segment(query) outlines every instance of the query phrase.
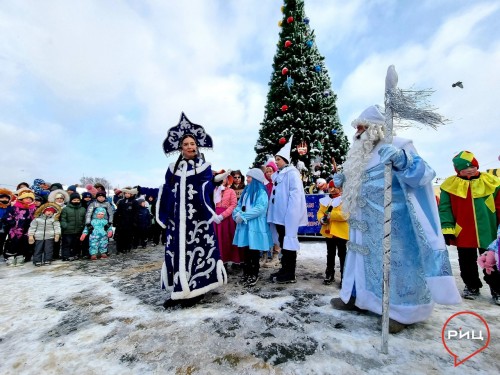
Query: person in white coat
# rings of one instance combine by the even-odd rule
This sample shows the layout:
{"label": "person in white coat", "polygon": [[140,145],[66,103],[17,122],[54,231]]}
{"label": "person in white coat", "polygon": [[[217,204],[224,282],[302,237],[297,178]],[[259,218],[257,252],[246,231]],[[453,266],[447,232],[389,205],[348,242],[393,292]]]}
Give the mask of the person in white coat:
{"label": "person in white coat", "polygon": [[273,184],[273,188],[270,196],[267,220],[271,227],[274,237],[277,237],[282,251],[281,268],[278,272],[271,274],[271,281],[279,283],[296,283],[295,270],[296,266],[297,252],[300,248],[297,234],[299,226],[303,226],[308,224],[305,196],[299,171],[294,166],[290,165],[290,153],[293,135],[289,141],[275,156],[278,171],[272,175]]}

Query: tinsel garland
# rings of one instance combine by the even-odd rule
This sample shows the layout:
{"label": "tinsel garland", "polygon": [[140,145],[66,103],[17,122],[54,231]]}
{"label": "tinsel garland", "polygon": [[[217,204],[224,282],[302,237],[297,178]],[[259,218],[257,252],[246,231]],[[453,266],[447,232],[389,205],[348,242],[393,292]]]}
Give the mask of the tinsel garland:
{"label": "tinsel garland", "polygon": [[393,112],[393,119],[397,122],[396,127],[401,128],[414,127],[414,124],[409,124],[404,121],[414,121],[434,129],[450,121],[435,111],[437,108],[431,106],[427,100],[427,98],[435,91],[429,90],[402,90],[398,88],[392,88],[387,90],[386,94],[387,96],[386,105],[389,105]]}

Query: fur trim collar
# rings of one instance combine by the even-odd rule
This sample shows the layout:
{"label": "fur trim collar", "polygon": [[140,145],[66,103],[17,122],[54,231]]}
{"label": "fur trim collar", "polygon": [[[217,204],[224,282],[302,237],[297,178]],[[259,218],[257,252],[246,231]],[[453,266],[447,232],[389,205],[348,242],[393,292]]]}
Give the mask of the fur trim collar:
{"label": "fur trim collar", "polygon": [[49,202],[47,203],[46,203],[37,208],[34,214],[35,219],[36,218],[42,215],[45,210],[46,209],[50,207],[56,210],[56,212],[53,216],[54,220],[58,220],[62,210],[60,206],[58,204],[50,202]]}

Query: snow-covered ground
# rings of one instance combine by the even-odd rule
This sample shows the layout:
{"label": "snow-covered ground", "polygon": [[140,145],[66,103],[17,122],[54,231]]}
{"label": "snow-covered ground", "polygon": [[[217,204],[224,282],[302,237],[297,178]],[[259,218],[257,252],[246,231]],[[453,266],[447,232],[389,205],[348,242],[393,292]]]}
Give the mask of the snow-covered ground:
{"label": "snow-covered ground", "polygon": [[[475,301],[466,301],[456,306],[437,306],[430,319],[389,337],[389,351],[387,355],[381,353],[381,336],[376,315],[338,311],[330,307],[330,299],[338,295],[338,283],[328,286],[322,284],[326,255],[325,242],[303,242],[298,258],[297,283],[286,285],[271,284],[266,280],[273,269],[261,269],[261,279],[255,288],[247,290],[236,284],[237,274],[231,274],[229,284],[211,293],[198,305],[189,309],[163,310],[162,303],[167,295],[159,289],[159,275],[163,253],[162,247],[137,250],[125,256],[114,256],[107,260],[97,261],[56,262],[51,266],[37,268],[30,264],[13,268],[0,264],[2,291],[0,301],[0,374],[309,374],[454,374],[459,373],[490,374],[499,373],[500,333],[500,307],[492,304],[487,286],[483,287],[481,297]],[[442,326],[453,314],[465,310],[474,311],[488,321],[492,339],[486,349],[456,368],[441,339]],[[462,289],[455,249],[449,248],[458,286]],[[471,351],[471,340],[459,342],[457,350]]]}

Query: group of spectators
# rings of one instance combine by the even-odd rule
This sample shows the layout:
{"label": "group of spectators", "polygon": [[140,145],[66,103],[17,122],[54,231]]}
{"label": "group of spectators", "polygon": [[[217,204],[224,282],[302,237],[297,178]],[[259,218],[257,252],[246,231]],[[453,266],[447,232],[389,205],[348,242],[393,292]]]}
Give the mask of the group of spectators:
{"label": "group of spectators", "polygon": [[164,232],[155,220],[156,196],[138,197],[138,189],[129,187],[114,190],[114,195],[108,196],[103,184],[87,185],[81,194],[77,185],[71,185],[64,189],[60,183],[50,184],[41,179],[35,179],[32,186],[25,182],[19,183],[14,192],[0,187],[0,247],[4,258],[9,266],[19,266],[31,261],[37,266],[50,265],[53,260],[71,261],[79,259],[107,259],[109,239],[113,237],[117,254],[126,253],[139,247],[146,248],[148,241],[155,246],[165,242]]}

